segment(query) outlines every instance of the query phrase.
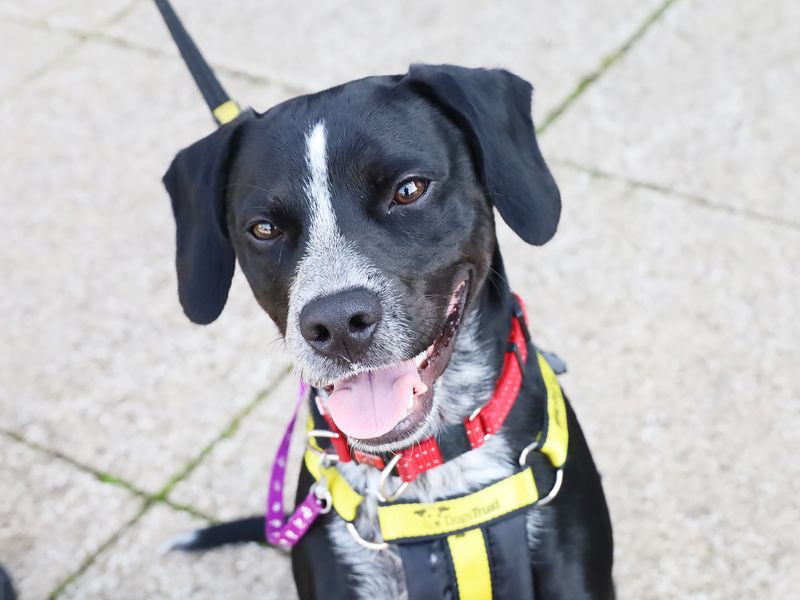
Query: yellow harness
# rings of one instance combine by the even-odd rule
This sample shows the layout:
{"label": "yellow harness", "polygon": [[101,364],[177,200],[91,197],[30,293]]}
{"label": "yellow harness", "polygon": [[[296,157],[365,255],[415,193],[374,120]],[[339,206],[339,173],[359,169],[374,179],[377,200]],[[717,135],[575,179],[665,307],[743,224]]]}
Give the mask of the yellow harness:
{"label": "yellow harness", "polygon": [[[547,393],[546,419],[535,439],[520,455],[521,470],[484,488],[472,493],[431,503],[409,502],[381,503],[378,508],[378,520],[383,543],[366,542],[362,544],[377,550],[385,549],[388,543],[414,542],[446,537],[452,559],[460,600],[492,598],[492,585],[485,539],[480,528],[501,518],[536,504],[543,505],[553,499],[561,485],[563,465],[566,459],[568,447],[568,431],[565,401],[555,374],[543,355],[537,351],[538,365]],[[348,528],[357,537],[353,524],[363,499],[349,484],[334,466],[325,466],[320,458],[325,456],[314,438],[310,436],[305,458],[305,466],[317,482],[324,482],[330,493],[332,507],[339,516],[347,522]],[[526,458],[534,450],[547,457],[549,463],[557,470],[555,484],[545,498],[541,498],[532,467],[526,464]],[[309,420],[309,430],[313,428],[313,422]]]}

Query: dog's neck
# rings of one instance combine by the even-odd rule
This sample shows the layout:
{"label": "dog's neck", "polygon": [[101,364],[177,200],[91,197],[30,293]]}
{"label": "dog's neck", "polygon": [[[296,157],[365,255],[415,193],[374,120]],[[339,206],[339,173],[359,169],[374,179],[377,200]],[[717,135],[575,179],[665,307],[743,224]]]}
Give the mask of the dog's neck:
{"label": "dog's neck", "polygon": [[459,423],[476,409],[490,400],[502,367],[511,320],[512,308],[512,294],[507,281],[500,252],[496,248],[491,268],[486,280],[471,302],[455,343],[454,353],[446,370],[435,384],[435,396],[441,424],[448,425]]}

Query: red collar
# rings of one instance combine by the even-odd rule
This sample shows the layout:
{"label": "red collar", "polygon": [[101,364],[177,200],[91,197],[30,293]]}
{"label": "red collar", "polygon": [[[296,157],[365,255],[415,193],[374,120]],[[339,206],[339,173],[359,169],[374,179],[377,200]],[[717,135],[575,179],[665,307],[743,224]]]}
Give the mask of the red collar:
{"label": "red collar", "polygon": [[[400,451],[396,467],[397,475],[405,482],[412,482],[421,474],[465,452],[482,446],[489,437],[501,429],[517,397],[523,381],[523,366],[527,360],[530,339],[526,324],[527,319],[521,299],[515,295],[514,312],[501,374],[498,379],[491,399],[457,426],[450,428],[449,437],[456,440],[460,437],[464,443],[444,443],[433,436]],[[371,465],[379,469],[385,469],[385,457],[350,448],[345,434],[340,431],[327,413],[323,417],[334,436],[329,439],[340,462],[354,462]]]}

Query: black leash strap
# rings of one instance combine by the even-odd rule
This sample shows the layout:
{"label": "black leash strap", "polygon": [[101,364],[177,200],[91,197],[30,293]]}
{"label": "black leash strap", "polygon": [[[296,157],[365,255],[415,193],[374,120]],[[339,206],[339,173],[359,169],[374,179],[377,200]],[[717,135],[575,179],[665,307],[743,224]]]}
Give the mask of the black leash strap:
{"label": "black leash strap", "polygon": [[233,120],[241,113],[241,109],[230,97],[224,89],[211,68],[188,33],[168,0],[154,0],[178,49],[213,116],[218,125],[223,125]]}

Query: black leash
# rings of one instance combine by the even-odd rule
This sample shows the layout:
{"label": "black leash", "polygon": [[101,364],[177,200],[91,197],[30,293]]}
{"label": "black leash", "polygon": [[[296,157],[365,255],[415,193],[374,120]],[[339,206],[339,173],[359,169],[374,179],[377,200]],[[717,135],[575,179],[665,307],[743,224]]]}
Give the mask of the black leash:
{"label": "black leash", "polygon": [[232,100],[224,89],[211,68],[188,33],[168,0],[154,0],[177,47],[214,118],[218,125],[223,125],[235,119],[242,111],[238,104]]}

